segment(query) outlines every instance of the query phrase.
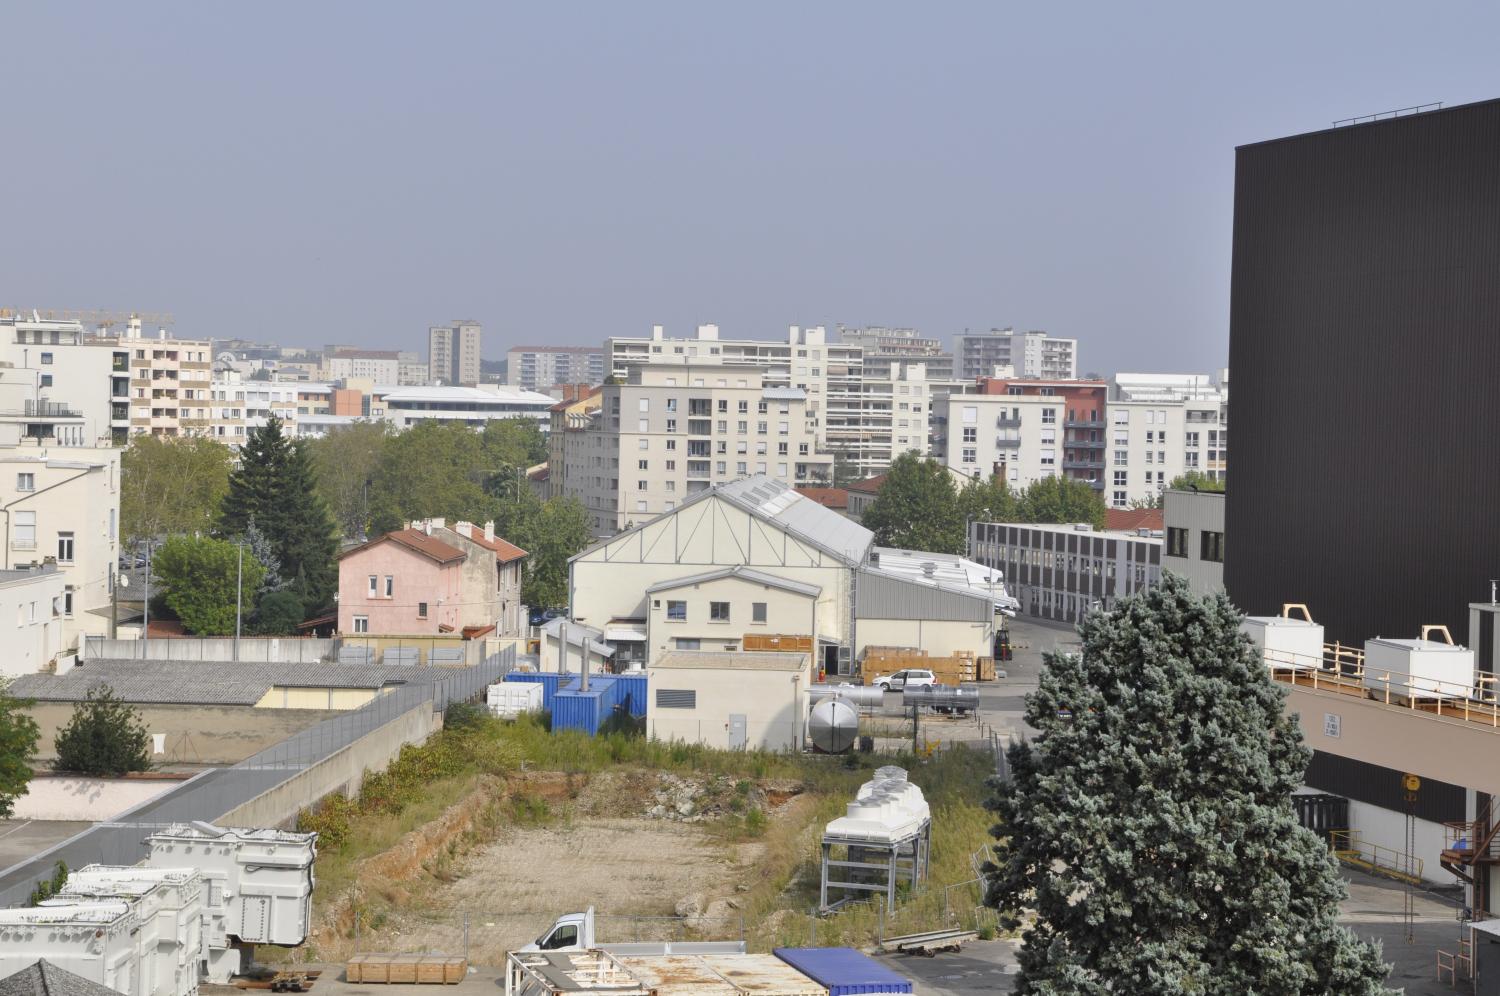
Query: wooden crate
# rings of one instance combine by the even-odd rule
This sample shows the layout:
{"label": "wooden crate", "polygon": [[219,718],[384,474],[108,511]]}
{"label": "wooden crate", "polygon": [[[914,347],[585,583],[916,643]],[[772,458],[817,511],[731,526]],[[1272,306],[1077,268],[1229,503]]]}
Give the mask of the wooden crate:
{"label": "wooden crate", "polygon": [[390,982],[389,973],[390,963],[393,957],[389,954],[364,954],[357,957],[361,959],[359,967],[361,983],[386,983]]}
{"label": "wooden crate", "polygon": [[990,656],[982,656],[977,658],[976,681],[991,681],[996,680],[996,674],[995,659]]}
{"label": "wooden crate", "polygon": [[809,653],[813,651],[813,637],[806,635],[770,634],[758,633],[748,633],[743,636],[742,647],[746,651],[781,652],[800,652]]}
{"label": "wooden crate", "polygon": [[392,984],[415,984],[418,980],[418,965],[424,956],[412,954],[394,955],[389,964],[387,981]]}
{"label": "wooden crate", "polygon": [[426,984],[457,984],[467,976],[467,962],[464,958],[441,955],[430,955],[423,958],[417,966],[418,982]]}
{"label": "wooden crate", "polygon": [[363,954],[356,954],[349,958],[346,964],[346,981],[350,983],[360,983],[364,980],[362,975],[363,965],[368,956]]}

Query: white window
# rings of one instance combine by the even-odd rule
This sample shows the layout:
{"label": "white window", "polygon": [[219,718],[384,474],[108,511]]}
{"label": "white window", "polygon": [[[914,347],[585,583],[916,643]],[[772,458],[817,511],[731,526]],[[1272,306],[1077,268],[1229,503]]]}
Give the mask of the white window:
{"label": "white window", "polygon": [[648,468],[649,461],[643,459],[638,461],[638,470],[647,470]]}
{"label": "white window", "polygon": [[967,447],[962,449],[962,462],[966,464],[972,464],[976,463],[977,457],[975,448],[969,448]]}
{"label": "white window", "polygon": [[964,406],[962,412],[962,420],[964,424],[977,424],[977,407],[973,406]]}
{"label": "white window", "polygon": [[18,549],[27,550],[34,550],[36,546],[36,511],[19,511],[14,514],[14,535],[13,546]]}
{"label": "white window", "polygon": [[1041,445],[1055,445],[1056,441],[1056,429],[1041,429],[1039,441]]}
{"label": "white window", "polygon": [[59,563],[72,563],[74,559],[74,532],[58,532],[57,559]]}
{"label": "white window", "polygon": [[640,419],[638,422],[638,431],[641,433],[649,432],[649,419]]}
{"label": "white window", "polygon": [[[970,443],[977,442],[977,428],[967,427],[962,430],[963,434],[963,442]],[[905,421],[902,421],[901,427],[906,427]]]}
{"label": "white window", "polygon": [[1122,470],[1118,470],[1113,472],[1113,484],[1117,487],[1123,487],[1127,486],[1127,472]]}
{"label": "white window", "polygon": [[1112,422],[1116,425],[1127,425],[1129,421],[1129,409],[1118,408],[1112,411]]}
{"label": "white window", "polygon": [[368,575],[368,596],[372,598],[378,596],[379,584],[379,577],[376,575]]}
{"label": "white window", "polygon": [[777,476],[784,479],[787,477],[787,463],[777,463]]}
{"label": "white window", "polygon": [[767,603],[763,602],[752,602],[752,623],[764,624],[767,620]]}
{"label": "white window", "polygon": [[1055,424],[1057,420],[1057,409],[1051,408],[1044,408],[1042,411],[1042,418],[1041,420],[1043,424]]}
{"label": "white window", "polygon": [[63,614],[68,617],[73,616],[74,588],[71,586],[67,586],[63,596]]}
{"label": "white window", "polygon": [[1116,450],[1114,453],[1114,461],[1115,463],[1123,466],[1128,464],[1128,450]]}
{"label": "white window", "polygon": [[31,492],[35,490],[35,474],[31,472],[17,473],[17,490],[23,492]]}
{"label": "white window", "polygon": [[384,579],[384,592],[386,598],[393,598],[393,576],[387,575]]}
{"label": "white window", "polygon": [[709,618],[711,622],[730,622],[730,602],[710,601],[710,607]]}
{"label": "white window", "polygon": [[638,404],[638,410],[642,413],[646,413],[650,411],[649,403],[649,399],[644,397],[639,399]]}
{"label": "white window", "polygon": [[1045,467],[1054,466],[1056,462],[1056,453],[1055,449],[1040,449],[1040,464]]}
{"label": "white window", "polygon": [[644,491],[648,490],[648,482],[645,480],[638,480],[637,485],[638,483],[637,491]]}
{"label": "white window", "polygon": [[647,502],[644,500],[638,500],[636,503],[636,512],[643,513],[647,511]]}
{"label": "white window", "polygon": [[638,450],[649,450],[649,439],[643,437],[638,439]]}
{"label": "white window", "polygon": [[369,621],[368,616],[357,615],[353,617],[353,631],[356,633],[369,633]]}

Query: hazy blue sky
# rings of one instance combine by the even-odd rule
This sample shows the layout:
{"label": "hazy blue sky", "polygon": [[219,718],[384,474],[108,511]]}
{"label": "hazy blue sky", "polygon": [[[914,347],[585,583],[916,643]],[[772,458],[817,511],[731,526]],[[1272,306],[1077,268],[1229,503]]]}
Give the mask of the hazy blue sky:
{"label": "hazy blue sky", "polygon": [[1500,96],[1500,8],[1492,4],[1263,3],[1215,4],[535,3],[20,4],[0,7],[4,52],[0,305],[171,310],[179,333],[425,349],[425,326],[459,316],[482,320],[488,358],[519,342],[579,343],[717,321],[728,335],[783,336],[787,324],[901,324],[936,335],[1009,323],[1079,337],[1086,369],[1206,369],[1225,363],[1234,145],[1327,126],[1333,119],[1430,101],[1457,103]]}

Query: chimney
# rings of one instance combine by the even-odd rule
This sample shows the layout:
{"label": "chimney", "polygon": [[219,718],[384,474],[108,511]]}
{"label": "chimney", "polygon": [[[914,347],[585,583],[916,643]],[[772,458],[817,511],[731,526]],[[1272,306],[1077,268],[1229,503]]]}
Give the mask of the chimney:
{"label": "chimney", "polygon": [[471,537],[473,528],[472,524],[466,521],[460,520],[455,523],[454,531],[460,535],[466,537]]}
{"label": "chimney", "polygon": [[432,532],[432,519],[422,520],[421,527],[425,535],[431,536]]}
{"label": "chimney", "polygon": [[652,337],[653,341],[661,341],[664,336],[664,326],[660,325],[652,325]]}
{"label": "chimney", "polygon": [[484,536],[486,541],[492,541],[495,539],[494,524],[494,520],[487,520],[484,525]]}

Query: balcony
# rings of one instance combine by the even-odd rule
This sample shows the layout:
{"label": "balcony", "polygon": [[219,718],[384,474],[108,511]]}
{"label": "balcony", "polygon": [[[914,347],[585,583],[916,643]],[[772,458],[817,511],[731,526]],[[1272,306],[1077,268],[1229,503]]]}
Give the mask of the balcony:
{"label": "balcony", "polygon": [[1062,461],[1064,469],[1083,470],[1102,470],[1104,466],[1103,460],[1089,459],[1080,459],[1066,458]]}
{"label": "balcony", "polygon": [[1103,420],[1076,418],[1070,418],[1065,419],[1065,426],[1069,428],[1096,429],[1100,429],[1104,428],[1105,424]]}
{"label": "balcony", "polygon": [[1021,426],[1023,420],[1018,416],[998,416],[995,423],[996,428],[1016,428]]}
{"label": "balcony", "polygon": [[1021,440],[1017,437],[998,437],[995,441],[996,448],[1007,449],[1019,448],[1021,444]]}

